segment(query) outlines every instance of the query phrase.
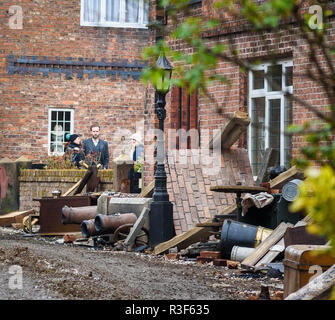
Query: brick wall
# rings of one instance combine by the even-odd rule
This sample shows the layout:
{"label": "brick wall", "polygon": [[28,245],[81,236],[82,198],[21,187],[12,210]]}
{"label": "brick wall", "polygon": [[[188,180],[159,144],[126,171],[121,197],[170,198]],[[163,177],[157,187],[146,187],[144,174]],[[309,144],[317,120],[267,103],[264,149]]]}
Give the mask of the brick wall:
{"label": "brick wall", "polygon": [[[141,50],[148,42],[148,29],[130,28],[80,27],[80,0],[67,0],[53,1],[41,0],[31,1],[19,0],[13,1],[5,0],[0,2],[0,141],[0,153],[14,160],[23,154],[34,159],[42,159],[47,155],[48,135],[48,108],[69,108],[74,110],[74,132],[83,134],[84,138],[89,137],[89,126],[94,122],[100,122],[102,138],[109,142],[111,158],[121,138],[135,132],[137,121],[143,121],[146,98],[146,90],[139,80],[139,74],[141,70]],[[8,24],[11,15],[8,11],[11,5],[19,5],[23,11],[23,29],[11,29]],[[75,62],[64,72],[65,67],[60,62]],[[86,64],[94,60],[102,65],[93,67]],[[28,59],[37,63],[27,64]],[[50,62],[47,66],[43,61]],[[53,65],[50,61],[57,61]]]}
{"label": "brick wall", "polygon": [[[21,171],[19,179],[19,204],[20,210],[26,210],[32,208],[38,210],[39,206],[39,202],[32,199],[38,199],[42,197],[52,197],[52,191],[57,190],[61,190],[63,194],[82,178],[85,174],[87,170],[78,170],[74,169],[62,170],[36,170],[26,169]],[[100,183],[97,189],[100,192],[113,190],[113,170],[107,169],[109,170],[98,170],[98,177],[100,177]],[[86,193],[86,187],[84,187],[82,193]]]}
{"label": "brick wall", "polygon": [[[290,58],[293,62],[293,94],[322,111],[326,111],[327,101],[326,95],[317,83],[309,79],[305,75],[312,65],[308,57],[308,49],[305,43],[295,35],[296,28],[293,23],[290,30],[281,30],[278,37],[271,33],[265,32],[261,35],[256,35],[244,21],[228,18],[224,12],[213,11],[211,6],[212,0],[203,0],[202,2],[190,5],[188,14],[193,16],[202,15],[207,16],[218,15],[225,16],[227,22],[216,30],[202,33],[207,45],[211,46],[219,42],[224,44],[228,44],[229,39],[233,42],[241,57],[247,61],[260,60],[268,63],[273,55],[283,59]],[[225,122],[228,117],[238,110],[247,110],[248,104],[248,76],[232,63],[221,61],[214,72],[225,75],[231,81],[230,85],[226,84],[214,83],[208,87],[208,91],[215,100],[211,100],[203,95],[198,96],[198,116],[199,130],[208,129],[212,130],[220,128]],[[313,120],[318,119],[313,112],[307,110],[301,103],[293,101],[293,123],[300,124],[307,120]],[[167,40],[173,49],[183,52],[193,52],[185,43],[175,39]],[[294,136],[292,140],[292,156],[297,157],[304,142],[302,137]],[[166,129],[170,124],[170,117],[175,114],[170,102],[171,92],[167,95],[167,110]],[[328,43],[333,46],[335,32],[334,17],[331,17]],[[245,133],[235,145],[242,147],[247,147],[247,136]],[[320,56],[319,60],[322,66],[326,65],[324,58]],[[146,180],[153,179],[153,175],[148,175]],[[152,112],[151,116],[154,120],[153,108],[149,108]],[[183,19],[182,12],[178,18]],[[170,19],[167,24],[171,26]]]}

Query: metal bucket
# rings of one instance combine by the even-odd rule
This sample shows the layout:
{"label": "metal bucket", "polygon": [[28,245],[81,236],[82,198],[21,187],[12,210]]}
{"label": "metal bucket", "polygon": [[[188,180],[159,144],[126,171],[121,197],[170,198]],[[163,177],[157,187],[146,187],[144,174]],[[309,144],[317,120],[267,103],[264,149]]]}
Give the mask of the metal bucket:
{"label": "metal bucket", "polygon": [[237,261],[241,262],[247,257],[254,251],[254,248],[244,247],[237,246],[233,246],[231,253],[231,255],[230,260],[235,261]]}
{"label": "metal bucket", "polygon": [[283,198],[287,201],[292,202],[298,197],[299,193],[299,186],[302,182],[302,180],[298,179],[293,179],[284,185],[282,189],[282,194]]}
{"label": "metal bucket", "polygon": [[256,226],[232,220],[226,219],[223,224],[221,234],[221,254],[222,258],[229,259],[231,254],[232,248],[235,246],[254,248],[258,246],[273,230],[264,228],[265,227]]}

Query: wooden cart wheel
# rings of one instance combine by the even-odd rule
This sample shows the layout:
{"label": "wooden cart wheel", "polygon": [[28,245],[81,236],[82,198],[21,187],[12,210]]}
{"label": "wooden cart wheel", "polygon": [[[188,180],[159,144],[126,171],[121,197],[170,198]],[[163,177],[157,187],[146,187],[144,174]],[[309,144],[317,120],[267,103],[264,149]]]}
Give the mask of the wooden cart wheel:
{"label": "wooden cart wheel", "polygon": [[[130,231],[133,226],[133,224],[126,224],[119,227],[115,230],[114,235],[113,242],[115,243],[119,241],[124,241],[127,237]],[[142,226],[141,232],[137,236],[135,240],[135,245],[142,245],[147,243],[148,242],[142,239],[145,235],[148,238],[149,233],[147,229],[143,227]]]}

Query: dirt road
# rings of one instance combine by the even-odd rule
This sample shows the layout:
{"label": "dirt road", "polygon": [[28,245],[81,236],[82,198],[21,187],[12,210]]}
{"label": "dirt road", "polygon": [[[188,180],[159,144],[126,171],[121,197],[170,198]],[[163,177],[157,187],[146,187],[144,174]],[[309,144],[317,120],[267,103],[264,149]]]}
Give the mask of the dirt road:
{"label": "dirt road", "polygon": [[[8,228],[0,228],[0,299],[9,300],[14,299],[43,300],[47,299],[58,300],[92,299],[97,300],[155,300],[159,299],[206,300],[226,300],[247,299],[249,295],[259,293],[261,283],[270,286],[270,292],[281,290],[283,284],[282,280],[265,277],[257,278],[242,274],[237,270],[209,265],[203,265],[193,262],[165,260],[164,256],[158,257],[147,254],[120,251],[100,250],[68,244],[55,243],[56,238],[38,237],[25,237],[23,233],[13,232]],[[22,270],[22,282],[21,289],[17,275],[17,270]]]}

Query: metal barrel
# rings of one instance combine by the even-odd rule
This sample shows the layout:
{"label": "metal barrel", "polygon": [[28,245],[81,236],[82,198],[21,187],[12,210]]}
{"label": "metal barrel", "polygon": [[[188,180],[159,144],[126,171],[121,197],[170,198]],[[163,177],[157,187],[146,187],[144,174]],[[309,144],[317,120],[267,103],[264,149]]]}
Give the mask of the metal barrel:
{"label": "metal barrel", "polygon": [[249,256],[254,249],[255,248],[243,247],[237,246],[233,246],[231,253],[230,260],[235,261],[237,261],[242,262],[245,258]]}
{"label": "metal barrel", "polygon": [[293,179],[285,184],[282,189],[282,197],[287,201],[292,202],[298,197],[299,193],[299,186],[302,182],[302,180],[298,179]]}
{"label": "metal barrel", "polygon": [[94,219],[88,219],[90,220],[86,220],[82,221],[81,226],[81,230],[83,237],[88,238],[92,236],[95,236],[103,234],[103,233],[96,230],[94,222]]}
{"label": "metal barrel", "polygon": [[95,217],[97,213],[97,206],[93,206],[73,207],[69,207],[65,205],[62,209],[62,216],[61,220],[62,224],[80,224],[83,222],[82,221],[91,219]]}
{"label": "metal barrel", "polygon": [[95,223],[95,228],[97,231],[104,232],[112,232],[116,230],[119,227],[126,224],[133,224],[137,221],[137,216],[133,213],[116,213],[118,214],[106,215],[100,214],[96,215],[94,225]]}
{"label": "metal barrel", "polygon": [[235,246],[254,248],[258,246],[273,230],[264,228],[265,227],[256,226],[236,221],[230,219],[226,219],[223,224],[221,234],[221,254],[222,258],[229,259],[231,254],[232,248]]}

